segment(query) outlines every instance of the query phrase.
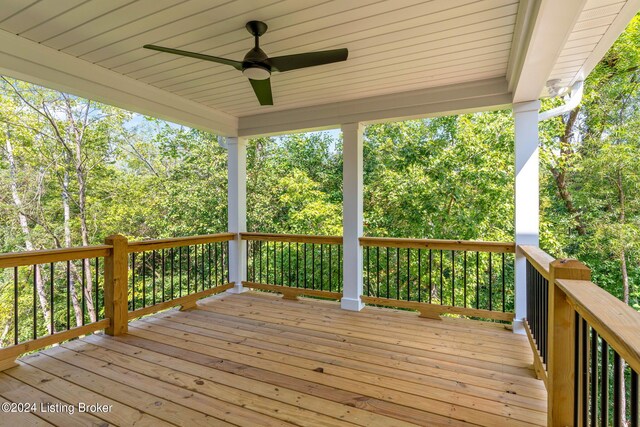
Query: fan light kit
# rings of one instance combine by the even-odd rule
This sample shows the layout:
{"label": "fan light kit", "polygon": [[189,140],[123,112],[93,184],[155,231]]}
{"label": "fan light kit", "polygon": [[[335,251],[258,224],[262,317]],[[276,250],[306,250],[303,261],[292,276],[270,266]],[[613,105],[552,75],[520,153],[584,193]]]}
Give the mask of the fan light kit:
{"label": "fan light kit", "polygon": [[187,51],[153,45],[144,45],[143,48],[214,62],[229,65],[242,72],[249,80],[258,100],[261,105],[273,105],[273,101],[270,82],[271,72],[281,72],[344,61],[349,57],[347,48],[323,51],[289,55],[270,58],[259,46],[259,39],[267,30],[267,25],[260,21],[251,21],[246,24],[246,29],[254,36],[255,46],[247,53],[242,61],[238,61]]}

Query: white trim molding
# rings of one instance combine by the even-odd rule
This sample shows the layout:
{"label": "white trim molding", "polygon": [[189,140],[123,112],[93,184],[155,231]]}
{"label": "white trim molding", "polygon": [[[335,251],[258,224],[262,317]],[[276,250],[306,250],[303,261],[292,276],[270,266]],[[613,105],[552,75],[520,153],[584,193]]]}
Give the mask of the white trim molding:
{"label": "white trim molding", "polygon": [[0,74],[122,108],[224,136],[237,136],[238,119],[235,117],[107,69],[2,30],[0,30]]}
{"label": "white trim molding", "polygon": [[234,283],[234,287],[226,292],[235,293],[241,293],[247,290],[241,283],[246,280],[246,242],[241,239],[239,233],[246,231],[246,139],[233,137],[227,139],[226,143],[228,152],[228,231],[237,234],[235,239],[229,242],[229,280]]}

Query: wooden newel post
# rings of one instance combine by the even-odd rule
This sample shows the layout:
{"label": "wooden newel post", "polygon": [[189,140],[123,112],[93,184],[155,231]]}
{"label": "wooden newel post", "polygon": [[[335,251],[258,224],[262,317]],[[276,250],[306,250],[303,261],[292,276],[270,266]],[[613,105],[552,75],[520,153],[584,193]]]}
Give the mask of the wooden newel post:
{"label": "wooden newel post", "polygon": [[549,328],[548,334],[549,350],[547,365],[548,379],[548,426],[574,426],[574,402],[575,351],[575,312],[568,302],[565,294],[555,283],[556,279],[590,280],[591,272],[587,266],[577,260],[558,259],[550,263],[548,324]]}
{"label": "wooden newel post", "polygon": [[105,244],[113,246],[110,256],[105,258],[105,272],[104,297],[105,317],[110,319],[110,326],[104,331],[109,335],[117,336],[128,333],[128,291],[127,287],[128,281],[128,241],[124,236],[118,235],[113,235],[105,238]]}

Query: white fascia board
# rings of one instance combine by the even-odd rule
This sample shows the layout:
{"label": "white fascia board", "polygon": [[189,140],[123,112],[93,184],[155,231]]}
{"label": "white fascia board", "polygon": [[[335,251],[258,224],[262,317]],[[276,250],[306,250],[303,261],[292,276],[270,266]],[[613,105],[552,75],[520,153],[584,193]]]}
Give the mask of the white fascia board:
{"label": "white fascia board", "polygon": [[587,0],[521,0],[519,14],[516,25],[516,32],[508,69],[509,90],[513,93],[513,103],[524,102],[538,99],[542,94],[553,68],[585,5]]}
{"label": "white fascia board", "polygon": [[583,65],[571,82],[572,86],[576,81],[584,81],[586,78],[605,55],[636,14],[640,11],[640,0],[628,0],[600,40]]}
{"label": "white fascia board", "polygon": [[262,136],[335,128],[339,128],[341,124],[361,122],[365,124],[458,114],[507,108],[511,107],[511,95],[508,91],[506,80],[501,77],[479,81],[413,91],[371,97],[267,113],[240,117],[238,132],[239,136],[249,137]]}
{"label": "white fascia board", "polygon": [[118,107],[224,136],[237,136],[238,118],[205,106],[99,66],[2,30],[0,30],[0,74]]}

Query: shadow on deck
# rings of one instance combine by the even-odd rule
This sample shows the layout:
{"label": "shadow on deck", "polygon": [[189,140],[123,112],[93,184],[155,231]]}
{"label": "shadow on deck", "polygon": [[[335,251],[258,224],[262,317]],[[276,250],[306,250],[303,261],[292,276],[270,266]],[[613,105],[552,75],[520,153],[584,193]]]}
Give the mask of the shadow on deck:
{"label": "shadow on deck", "polygon": [[[337,303],[315,300],[285,301],[274,295],[254,292],[237,295],[224,295],[199,301],[199,309],[185,312],[170,310],[129,323],[129,335],[117,337],[95,334],[22,358],[19,366],[0,373],[0,402],[36,403],[33,413],[3,413],[0,424],[7,425],[190,425],[232,425],[255,426],[292,425],[317,426],[342,425],[380,426],[425,425],[431,426],[450,425],[519,426],[546,425],[546,393],[543,382],[536,380],[532,367],[532,352],[525,336],[515,335],[500,325],[461,319],[430,320],[418,318],[414,313],[369,307],[358,313],[342,311]],[[78,402],[104,405],[105,412],[79,412]]]}

